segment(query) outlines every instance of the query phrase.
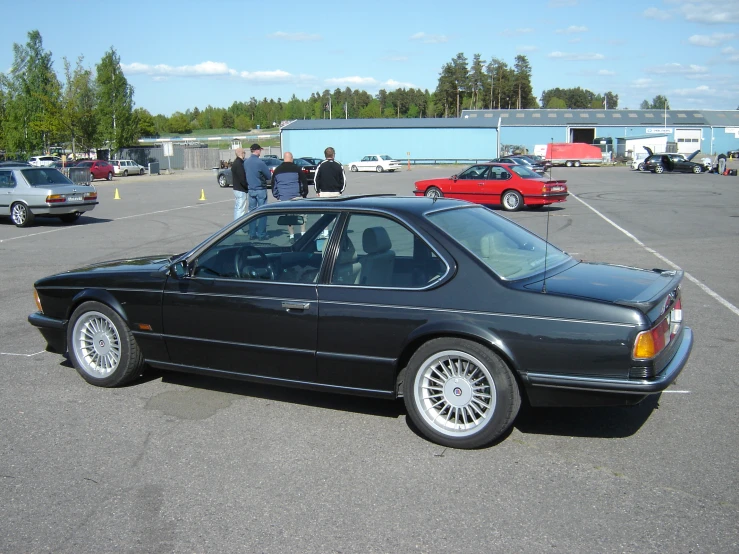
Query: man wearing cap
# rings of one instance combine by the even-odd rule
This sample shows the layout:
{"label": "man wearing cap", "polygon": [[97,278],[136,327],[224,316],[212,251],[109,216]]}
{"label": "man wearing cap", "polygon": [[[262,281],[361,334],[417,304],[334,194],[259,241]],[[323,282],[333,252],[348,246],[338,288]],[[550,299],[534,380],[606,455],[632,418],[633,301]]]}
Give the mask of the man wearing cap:
{"label": "man wearing cap", "polygon": [[[260,158],[262,149],[260,145],[256,143],[250,146],[251,156],[245,160],[244,165],[248,187],[248,211],[250,212],[267,203],[267,191],[266,182],[272,178],[272,174],[266,165]],[[249,228],[249,234],[251,239],[263,240],[267,238],[266,231],[266,218],[259,218],[257,223],[251,222]]]}
{"label": "man wearing cap", "polygon": [[245,150],[242,148],[235,149],[236,159],[233,163],[231,169],[234,195],[235,199],[234,212],[234,219],[237,219],[245,214],[247,198],[247,184],[244,166]]}

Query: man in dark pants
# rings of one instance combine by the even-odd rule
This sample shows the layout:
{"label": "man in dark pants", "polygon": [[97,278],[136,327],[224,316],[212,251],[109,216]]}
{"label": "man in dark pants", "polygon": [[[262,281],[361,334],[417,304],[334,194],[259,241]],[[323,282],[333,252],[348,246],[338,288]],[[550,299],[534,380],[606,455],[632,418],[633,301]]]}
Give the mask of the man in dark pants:
{"label": "man in dark pants", "polygon": [[245,151],[242,147],[235,150],[236,158],[231,168],[232,176],[232,181],[235,200],[234,211],[234,219],[237,219],[245,214],[247,198],[247,184],[244,166]]}
{"label": "man in dark pants", "polygon": [[[245,160],[244,165],[248,187],[248,211],[250,212],[267,203],[267,191],[266,182],[272,178],[271,173],[265,163],[260,158],[262,149],[260,145],[255,143],[250,146],[251,156]],[[249,234],[251,239],[263,240],[267,238],[266,231],[266,218],[259,218],[258,222],[251,222],[249,226]]]}
{"label": "man in dark pants", "polygon": [[318,165],[315,172],[314,183],[316,192],[319,197],[331,197],[341,195],[345,189],[346,185],[346,177],[342,165],[334,160],[335,155],[335,151],[333,147],[327,147],[324,152],[325,160]]}
{"label": "man in dark pants", "polygon": [[[284,152],[283,162],[274,170],[272,194],[279,201],[286,201],[302,197],[306,197],[308,193],[308,187],[305,175],[301,170],[294,162],[294,158],[292,152]],[[289,224],[288,229],[291,242],[295,240],[293,226]],[[304,222],[301,228],[301,233],[305,233],[305,225]]]}

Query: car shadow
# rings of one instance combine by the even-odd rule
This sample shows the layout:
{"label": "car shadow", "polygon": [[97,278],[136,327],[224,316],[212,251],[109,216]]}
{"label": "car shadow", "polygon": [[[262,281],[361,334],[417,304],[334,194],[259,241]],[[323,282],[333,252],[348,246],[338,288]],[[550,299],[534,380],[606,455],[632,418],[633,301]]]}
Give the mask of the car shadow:
{"label": "car shadow", "polygon": [[523,407],[514,425],[521,433],[530,434],[600,438],[621,438],[634,435],[645,423],[655,409],[659,409],[659,399],[661,394],[649,395],[644,401],[634,406],[616,407],[543,408]]}
{"label": "car shadow", "polygon": [[[183,373],[148,369],[141,379],[149,379],[161,377],[162,382],[176,385],[232,394],[326,409],[386,417],[395,419],[406,413],[402,400],[390,400],[299,389],[273,385]],[[130,385],[142,382],[137,380]]]}
{"label": "car shadow", "polygon": [[[72,228],[78,226],[84,226],[101,223],[108,223],[114,220],[111,219],[81,216],[75,223],[63,223],[58,217],[52,216],[36,216],[31,225],[24,229],[30,229],[42,227],[45,228]],[[0,225],[15,226],[14,222],[8,217],[0,219]]]}

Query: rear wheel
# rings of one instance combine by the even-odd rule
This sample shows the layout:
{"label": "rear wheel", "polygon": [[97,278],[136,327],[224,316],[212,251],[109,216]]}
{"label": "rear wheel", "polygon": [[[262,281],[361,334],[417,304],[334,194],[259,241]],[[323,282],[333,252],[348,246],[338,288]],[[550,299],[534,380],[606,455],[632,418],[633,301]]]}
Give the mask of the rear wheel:
{"label": "rear wheel", "polygon": [[573,162],[568,160],[568,161],[565,162],[565,166],[568,167],[572,167],[573,163]]}
{"label": "rear wheel", "polygon": [[228,186],[227,180],[225,175],[223,174],[219,174],[218,179],[218,183],[221,188],[224,188]]}
{"label": "rear wheel", "polygon": [[73,213],[69,214],[64,214],[59,216],[59,219],[64,223],[73,223],[77,221],[79,219],[80,215],[79,213]]}
{"label": "rear wheel", "polygon": [[110,307],[98,302],[92,301],[81,304],[73,313],[68,326],[67,339],[70,358],[78,372],[88,383],[103,387],[112,387],[121,385],[137,377],[142,371],[144,364],[143,357],[132,333],[121,317]]}
{"label": "rear wheel", "polygon": [[581,162],[579,160],[575,160],[573,163],[574,167],[579,167],[581,166]]}
{"label": "rear wheel", "polygon": [[435,443],[455,448],[477,448],[489,445],[503,434],[512,424],[520,408],[521,398],[516,380],[507,365],[491,350],[477,343],[462,339],[445,337],[432,340],[421,346],[409,361],[407,374],[403,381],[404,400],[409,416],[424,436]]}
{"label": "rear wheel", "polygon": [[34,219],[34,216],[30,209],[25,204],[18,202],[11,206],[11,218],[14,224],[18,227],[26,227],[32,224]]}
{"label": "rear wheel", "polygon": [[382,173],[383,171],[383,167],[379,165],[376,168],[376,172],[378,173]]}
{"label": "rear wheel", "polygon": [[512,190],[507,190],[502,194],[501,199],[501,204],[505,211],[519,211],[523,207],[524,203],[522,195],[518,191]]}
{"label": "rear wheel", "polygon": [[356,165],[352,165],[350,168],[351,172],[356,172],[358,171],[358,167]]}
{"label": "rear wheel", "polygon": [[93,173],[90,173],[90,181],[94,181],[95,179],[95,177]]}
{"label": "rear wheel", "polygon": [[640,172],[644,171],[645,167],[644,163],[643,162],[638,164],[638,168],[637,168]]}
{"label": "rear wheel", "polygon": [[426,197],[433,198],[442,198],[443,194],[440,189],[439,189],[435,187],[431,187],[426,190],[425,195]]}

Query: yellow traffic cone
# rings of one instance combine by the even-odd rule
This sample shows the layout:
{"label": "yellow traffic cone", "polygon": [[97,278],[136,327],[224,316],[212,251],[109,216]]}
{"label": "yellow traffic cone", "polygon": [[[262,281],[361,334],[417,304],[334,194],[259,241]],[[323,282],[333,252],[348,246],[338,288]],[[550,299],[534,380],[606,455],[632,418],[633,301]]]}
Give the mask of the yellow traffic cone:
{"label": "yellow traffic cone", "polygon": [[114,200],[119,200],[121,199],[117,188],[115,190]]}
{"label": "yellow traffic cone", "polygon": [[199,199],[199,201],[206,201],[205,192],[204,194],[204,189],[201,189],[201,195]]}

